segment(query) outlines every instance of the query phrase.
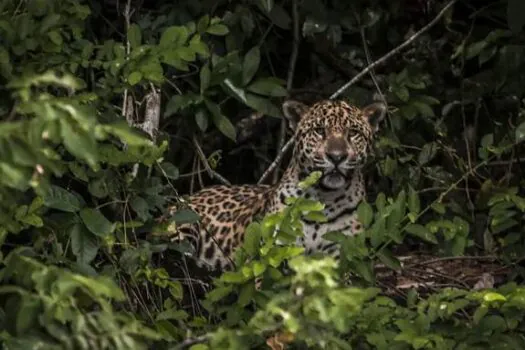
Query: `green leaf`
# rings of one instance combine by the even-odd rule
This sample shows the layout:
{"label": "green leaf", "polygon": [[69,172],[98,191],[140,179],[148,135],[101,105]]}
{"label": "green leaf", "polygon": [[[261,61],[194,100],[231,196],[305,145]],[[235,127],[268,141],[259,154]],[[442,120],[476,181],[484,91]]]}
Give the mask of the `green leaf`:
{"label": "green leaf", "polygon": [[525,2],[522,0],[508,0],[507,11],[507,22],[510,29],[515,33],[519,33],[522,29],[525,24],[525,16],[523,15],[525,12]]}
{"label": "green leaf", "polygon": [[486,302],[502,301],[506,301],[507,299],[506,297],[501,294],[494,292],[488,292],[483,296],[483,300]]}
{"label": "green leaf", "polygon": [[436,244],[438,243],[436,238],[426,227],[419,224],[410,224],[406,227],[406,231],[412,235],[421,238],[426,241],[432,243]]}
{"label": "green leaf", "polygon": [[424,145],[419,155],[418,156],[418,161],[420,165],[424,165],[431,161],[436,155],[438,150],[438,145],[433,142]]}
{"label": "green leaf", "polygon": [[409,186],[408,203],[408,207],[410,212],[415,214],[419,214],[421,206],[420,205],[420,200],[418,194],[418,192],[414,190],[412,186]]}
{"label": "green leaf", "polygon": [[176,166],[169,162],[164,161],[166,162],[162,162],[159,166],[162,170],[163,175],[172,180],[175,180],[179,178],[179,170]]}
{"label": "green leaf", "polygon": [[175,224],[179,224],[194,223],[200,220],[200,216],[194,211],[193,210],[184,208],[177,211],[171,216],[171,219],[177,223]]}
{"label": "green leaf", "polygon": [[168,102],[164,114],[165,118],[170,116],[181,110],[193,105],[201,103],[203,99],[201,95],[190,93],[183,95],[176,95],[171,98]]}
{"label": "green leaf", "polygon": [[433,210],[437,213],[443,215],[446,211],[446,206],[441,203],[435,202],[437,203],[432,203],[430,207],[431,207],[432,211]]}
{"label": "green leaf", "polygon": [[140,219],[144,221],[148,220],[151,216],[149,213],[149,206],[146,200],[143,198],[139,196],[135,196],[129,203],[131,208],[133,209]]}
{"label": "green leaf", "polygon": [[357,210],[359,221],[363,224],[365,228],[368,228],[372,222],[374,214],[373,211],[372,207],[368,202],[364,201],[362,201],[359,205],[357,209]]}
{"label": "green leaf", "polygon": [[212,302],[216,302],[219,301],[230,294],[234,288],[230,285],[225,285],[227,286],[220,286],[215,288],[206,294],[206,299]]}
{"label": "green leaf", "polygon": [[207,130],[208,126],[208,115],[205,109],[201,108],[199,108],[195,113],[195,121],[200,130],[204,132]]}
{"label": "green leaf", "polygon": [[258,46],[255,46],[249,51],[244,58],[243,64],[242,79],[243,85],[248,84],[252,80],[258,69],[260,64],[260,50]]}
{"label": "green leaf", "polygon": [[23,191],[27,190],[30,186],[29,187],[29,183],[31,176],[31,172],[30,168],[24,167],[17,167],[10,163],[0,162],[0,175],[2,179],[3,184],[10,187]]}
{"label": "green leaf", "polygon": [[253,272],[255,277],[259,276],[265,272],[267,268],[267,265],[257,261],[255,261],[253,265]]}
{"label": "green leaf", "polygon": [[321,171],[312,171],[306,178],[302,180],[298,183],[298,187],[304,190],[309,188],[313,186],[318,183],[319,179],[323,176]]}
{"label": "green leaf", "polygon": [[180,321],[184,320],[188,318],[188,313],[183,310],[169,309],[161,312],[157,315],[155,319],[158,321],[161,320],[176,320]]}
{"label": "green leaf", "polygon": [[373,268],[372,263],[365,261],[355,261],[355,271],[363,278],[368,282],[374,282],[375,276],[373,270]]}
{"label": "green leaf", "polygon": [[473,318],[474,324],[479,324],[479,323],[484,316],[488,313],[489,309],[486,305],[482,305],[478,307],[474,313]]}
{"label": "green leaf", "polygon": [[393,87],[393,91],[401,101],[406,102],[408,101],[410,97],[410,93],[408,89],[406,87],[402,86],[396,86],[398,87]]}
{"label": "green leaf", "polygon": [[207,63],[201,68],[200,75],[200,93],[203,94],[208,88],[210,84],[211,74],[210,68],[209,67],[209,63]]}
{"label": "green leaf", "polygon": [[0,46],[0,75],[7,79],[11,78],[12,74],[12,70],[13,68],[11,64],[9,51],[2,46]]}
{"label": "green leaf", "polygon": [[85,203],[81,197],[70,192],[59,186],[51,185],[44,195],[43,194],[44,205],[50,208],[57,209],[67,212],[71,212],[73,213],[79,211],[83,206],[84,208]]}
{"label": "green leaf", "polygon": [[127,38],[129,42],[132,49],[135,48],[139,47],[141,45],[142,37],[141,30],[139,26],[137,24],[133,23],[134,24],[131,24],[128,30]]}
{"label": "green leaf", "polygon": [[52,31],[48,33],[48,36],[53,43],[60,46],[61,45],[63,44],[63,39],[59,32],[57,31]]}
{"label": "green leaf", "polygon": [[215,24],[208,27],[209,28],[205,31],[209,34],[220,36],[223,36],[229,33],[229,30],[227,26],[223,24]]}
{"label": "green leaf", "polygon": [[261,237],[261,228],[259,223],[253,221],[246,229],[243,247],[250,257],[252,257],[256,255],[259,249]]}
{"label": "green leaf", "polygon": [[141,81],[142,77],[142,73],[138,71],[135,71],[128,75],[127,80],[130,85],[135,85]]}
{"label": "green leaf", "polygon": [[378,253],[378,257],[383,264],[391,269],[398,271],[401,270],[401,265],[398,259],[393,255],[391,251],[385,248],[385,249],[380,250]]}
{"label": "green leaf", "polygon": [[424,117],[432,117],[435,115],[433,110],[431,106],[423,102],[419,101],[412,101],[411,104],[413,106],[418,110],[420,115]]}
{"label": "green leaf", "polygon": [[[291,26],[292,20],[290,16],[282,6],[278,4],[275,4],[272,8],[270,12],[267,14],[270,19],[274,25],[275,24],[278,27],[285,30],[289,30]],[[263,1],[269,1],[267,0],[260,0]]]}
{"label": "green leaf", "polygon": [[209,26],[210,24],[210,19],[209,15],[205,15],[201,17],[197,23],[197,25],[196,29],[198,33],[204,33]]}
{"label": "green leaf", "polygon": [[[30,294],[24,294],[18,303],[18,309],[16,313],[16,319],[9,321],[15,323],[16,330],[17,334],[26,334],[36,327],[38,321],[39,315],[42,311],[42,303],[41,299],[34,296]],[[11,305],[11,307],[16,307],[15,305]]]}
{"label": "green leaf", "polygon": [[31,225],[37,227],[43,227],[44,223],[41,217],[35,214],[28,214],[19,219],[21,220],[20,221],[26,224]]}
{"label": "green leaf", "polygon": [[206,99],[204,101],[207,107],[211,113],[213,123],[219,130],[223,134],[230,139],[235,142],[236,140],[236,132],[235,128],[229,119],[227,118],[221,113],[220,108],[217,104],[210,100]]}
{"label": "green leaf", "polygon": [[166,28],[162,34],[160,40],[159,45],[163,47],[170,47],[172,48],[183,45],[188,40],[189,34],[187,28],[183,26],[171,26]]}
{"label": "green leaf", "polygon": [[281,81],[282,80],[270,77],[265,78],[261,78],[256,80],[247,87],[247,91],[248,90],[255,93],[266,96],[279,97],[284,97],[288,95],[287,90],[281,85]]}
{"label": "green leaf", "polygon": [[83,166],[82,166],[78,163],[73,161],[68,163],[68,167],[69,169],[76,178],[85,182],[89,182],[89,178]]}
{"label": "green leaf", "polygon": [[78,262],[82,263],[87,264],[91,263],[96,256],[98,252],[98,246],[97,242],[95,238],[86,228],[82,223],[76,223],[69,228],[69,233],[71,240],[71,247],[72,251],[76,258]]}
{"label": "green leaf", "polygon": [[130,126],[124,121],[118,121],[108,125],[104,125],[104,130],[107,132],[116,136],[123,142],[131,146],[152,146],[152,142],[145,134],[141,134],[134,128]]}
{"label": "green leaf", "polygon": [[190,350],[210,350],[210,347],[208,345],[204,344],[194,344],[196,345],[192,345],[189,349]]}
{"label": "green leaf", "polygon": [[82,220],[88,229],[94,234],[100,237],[105,237],[112,233],[115,227],[98,209],[89,208],[85,208],[80,211],[80,216]]}
{"label": "green leaf", "polygon": [[61,130],[61,134],[65,147],[71,154],[87,162],[90,166],[95,167],[98,161],[97,145],[93,135],[89,134],[78,126],[75,124],[75,130],[65,118],[60,118]]}
{"label": "green leaf", "polygon": [[248,104],[248,103],[245,90],[235,85],[231,79],[228,78],[223,81],[222,85],[225,90],[243,103]]}
{"label": "green leaf", "polygon": [[281,113],[280,109],[273,104],[269,99],[260,97],[256,95],[248,93],[246,96],[246,104],[250,107],[264,114],[277,118],[281,118]]}
{"label": "green leaf", "polygon": [[227,271],[222,274],[220,278],[221,281],[226,283],[239,284],[244,283],[248,278],[244,276],[242,272],[235,272]]}
{"label": "green leaf", "polygon": [[195,34],[192,38],[189,43],[189,48],[195,52],[197,54],[204,58],[208,57],[210,53],[209,50],[208,45],[207,47],[206,43],[201,40],[201,36],[199,34]]}
{"label": "green leaf", "polygon": [[237,300],[236,304],[241,307],[246,307],[253,299],[255,292],[254,284],[248,283],[243,286],[242,287]]}

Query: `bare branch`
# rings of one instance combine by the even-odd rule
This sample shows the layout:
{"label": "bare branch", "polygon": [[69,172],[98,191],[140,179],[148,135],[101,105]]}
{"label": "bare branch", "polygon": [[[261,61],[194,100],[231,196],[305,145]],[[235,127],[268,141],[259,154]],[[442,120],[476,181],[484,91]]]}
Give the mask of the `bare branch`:
{"label": "bare branch", "polygon": [[180,349],[185,349],[193,345],[207,342],[209,340],[209,336],[205,335],[203,336],[199,336],[199,337],[187,339],[182,342],[171,349],[177,350]]}
{"label": "bare branch", "polygon": [[[131,18],[131,0],[128,0],[125,6],[124,14],[126,29],[126,60],[130,59],[129,58],[130,48],[130,43],[127,38],[127,34],[130,26]],[[128,89],[125,89],[124,92],[122,110],[122,116],[125,116],[127,121],[129,125],[132,125],[133,119],[132,120],[133,113],[131,107],[131,111],[127,109],[129,106],[133,107],[133,103],[128,103]]]}
{"label": "bare branch", "polygon": [[295,137],[292,136],[283,147],[279,153],[276,158],[263,174],[259,180],[258,183],[259,184],[263,183],[272,172],[278,165],[281,161],[285,154],[291,147],[295,141]]}
{"label": "bare branch", "polygon": [[373,69],[377,66],[384,63],[393,56],[397,54],[410,45],[420,36],[427,31],[437,23],[444,15],[458,0],[452,0],[441,10],[435,18],[404,42],[380,58],[369,65],[343,86],[330,96],[330,99],[338,98],[341,94],[367,74]]}
{"label": "bare branch", "polygon": [[[299,47],[300,43],[300,35],[299,16],[297,0],[293,0],[292,3],[293,36],[293,42],[292,53],[290,57],[288,73],[287,78],[287,91],[291,90],[293,86],[293,82],[298,54]],[[278,143],[278,149],[282,149],[285,143],[286,134],[287,128],[287,124],[285,118],[281,122]],[[278,181],[279,175],[278,171],[273,172],[273,179],[272,183],[276,183]],[[278,169],[281,162],[282,156],[274,167],[274,169]]]}
{"label": "bare branch", "polygon": [[207,173],[212,179],[216,179],[220,181],[222,183],[226,185],[231,185],[231,183],[226,179],[211,168],[204,153],[195,136],[193,136],[193,143],[196,149],[197,153],[198,156],[205,168]]}
{"label": "bare branch", "polygon": [[[435,18],[404,42],[386,54],[369,65],[348,82],[331,95],[330,99],[338,98],[341,94],[371,71],[377,66],[384,63],[389,59],[410,45],[421,35],[432,27],[443,17],[447,10],[451,8],[458,0],[452,0],[437,14]],[[258,181],[258,184],[263,183],[269,175],[280,163],[285,154],[294,142],[294,137],[292,137],[281,149],[276,158],[270,165]]]}

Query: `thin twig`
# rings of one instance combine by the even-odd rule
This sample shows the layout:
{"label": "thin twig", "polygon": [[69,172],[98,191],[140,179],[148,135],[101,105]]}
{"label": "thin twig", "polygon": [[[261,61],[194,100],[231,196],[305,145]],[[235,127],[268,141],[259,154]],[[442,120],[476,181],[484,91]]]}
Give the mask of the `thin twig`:
{"label": "thin twig", "polygon": [[278,165],[280,163],[286,152],[290,149],[293,144],[295,140],[295,136],[292,136],[283,147],[275,159],[272,163],[263,174],[259,180],[258,183],[259,184],[263,183],[266,179]]}
{"label": "thin twig", "polygon": [[193,136],[193,143],[196,149],[198,155],[201,161],[204,166],[206,171],[211,178],[219,180],[222,183],[226,185],[231,185],[231,183],[226,179],[211,168],[206,157],[195,136]]}
{"label": "thin twig", "polygon": [[172,348],[172,350],[175,350],[184,349],[196,344],[199,344],[207,342],[209,338],[209,336],[205,335],[199,337],[187,339]]}
{"label": "thin twig", "polygon": [[[298,54],[299,47],[300,41],[299,18],[297,0],[293,0],[292,3],[293,36],[293,43],[292,52],[290,57],[288,73],[287,78],[287,91],[291,90],[293,86],[293,82]],[[281,122],[277,149],[282,149],[285,144],[286,133],[287,129],[287,123],[284,118]],[[272,183],[275,184],[278,180],[279,176],[279,172],[276,170],[273,174],[273,178]],[[274,168],[278,169],[281,163],[282,157],[277,161],[277,163]]]}
{"label": "thin twig", "polygon": [[[370,65],[372,61],[367,42],[366,37],[364,26],[361,26],[360,31],[361,38],[364,52],[367,63],[367,65]],[[370,76],[377,91],[380,96],[381,100],[386,106],[387,104],[386,98],[381,89],[377,80],[375,73],[373,69],[370,69]]]}
{"label": "thin twig", "polygon": [[[131,48],[130,46],[130,42],[127,37],[128,32],[130,27],[131,17],[131,0],[128,0],[125,6],[124,14],[126,29],[125,37],[126,39],[126,50],[125,48],[126,55],[126,59],[128,61]],[[128,102],[128,89],[125,89],[124,92],[122,108],[122,116],[125,116],[131,126],[133,121],[129,119]]]}
{"label": "thin twig", "polygon": [[[369,65],[348,82],[331,95],[329,99],[334,99],[340,96],[345,91],[371,71],[377,66],[384,63],[389,59],[413,43],[417,38],[436,24],[443,16],[450,7],[458,1],[456,0],[452,0],[441,10],[435,18],[404,42],[380,58]],[[259,179],[258,184],[263,183],[272,172],[280,163],[285,154],[291,147],[295,139],[293,136],[281,149],[275,159]]]}
{"label": "thin twig", "polygon": [[488,260],[497,260],[498,258],[497,256],[489,255],[485,256],[457,256],[441,257],[423,261],[421,261],[404,266],[403,269],[409,269],[413,268],[417,266],[430,265],[437,263],[448,261],[465,260],[485,261]]}
{"label": "thin twig", "polygon": [[334,99],[338,97],[351,86],[358,81],[370,71],[379,65],[384,63],[393,56],[397,54],[410,45],[421,35],[427,31],[437,23],[443,16],[458,0],[452,0],[439,12],[435,18],[404,42],[380,58],[369,65],[348,82],[340,88],[333,94],[330,97],[330,99]]}

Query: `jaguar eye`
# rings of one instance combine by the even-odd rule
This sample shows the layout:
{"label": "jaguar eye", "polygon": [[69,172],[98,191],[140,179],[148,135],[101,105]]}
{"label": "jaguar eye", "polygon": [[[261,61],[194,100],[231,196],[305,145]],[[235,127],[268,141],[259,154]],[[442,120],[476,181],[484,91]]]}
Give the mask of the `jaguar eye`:
{"label": "jaguar eye", "polygon": [[325,136],[325,128],[321,127],[318,127],[313,130],[320,136],[323,137]]}
{"label": "jaguar eye", "polygon": [[347,136],[348,140],[352,140],[355,139],[360,135],[354,130],[350,130],[352,131],[348,131]]}

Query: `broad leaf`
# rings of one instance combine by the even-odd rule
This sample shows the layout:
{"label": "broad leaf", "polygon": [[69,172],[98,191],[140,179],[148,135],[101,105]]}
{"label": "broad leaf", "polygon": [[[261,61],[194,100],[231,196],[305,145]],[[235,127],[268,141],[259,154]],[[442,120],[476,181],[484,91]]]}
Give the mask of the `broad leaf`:
{"label": "broad leaf", "polygon": [[46,207],[57,209],[68,212],[76,212],[83,208],[85,204],[84,200],[78,195],[76,195],[59,186],[51,185],[43,196],[44,203]]}
{"label": "broad leaf", "polygon": [[76,223],[69,228],[69,233],[71,240],[71,248],[73,253],[77,259],[77,261],[81,263],[88,264],[96,257],[98,250],[98,245],[96,240],[92,233],[87,230],[83,223]]}
{"label": "broad leaf", "polygon": [[101,237],[105,237],[113,232],[115,226],[97,209],[89,208],[85,208],[80,211],[80,216],[82,220],[88,229],[94,234]]}
{"label": "broad leaf", "polygon": [[213,123],[219,130],[223,134],[235,142],[236,140],[236,132],[235,128],[229,119],[222,114],[219,106],[215,103],[205,98],[205,103],[211,113]]}
{"label": "broad leaf", "polygon": [[249,51],[244,58],[243,65],[242,77],[243,85],[248,84],[253,78],[257,71],[259,67],[260,61],[260,50],[258,46],[255,46]]}

